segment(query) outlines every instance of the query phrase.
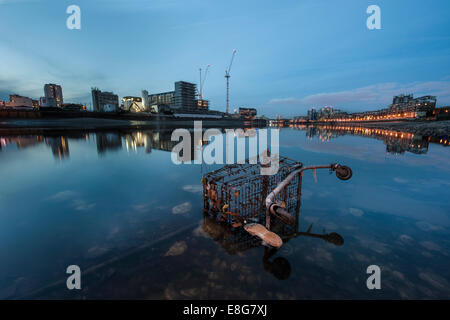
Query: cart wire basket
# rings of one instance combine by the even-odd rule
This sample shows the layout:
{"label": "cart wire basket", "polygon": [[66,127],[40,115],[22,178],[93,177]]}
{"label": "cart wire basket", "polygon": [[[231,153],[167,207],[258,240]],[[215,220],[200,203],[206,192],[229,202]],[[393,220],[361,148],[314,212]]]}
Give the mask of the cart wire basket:
{"label": "cart wire basket", "polygon": [[[227,165],[219,169],[204,175],[202,180],[203,186],[204,211],[219,221],[225,222],[235,228],[242,226],[244,221],[250,221],[260,223],[264,221],[266,209],[265,200],[268,194],[281,182],[287,177],[294,167],[300,168],[304,165],[300,162],[281,156],[279,158],[279,169],[277,173],[273,175],[260,175],[262,166],[260,163],[254,164],[235,164]],[[299,187],[300,177],[298,174],[290,183],[278,196],[276,200],[289,212],[293,213],[298,211],[300,190]]]}

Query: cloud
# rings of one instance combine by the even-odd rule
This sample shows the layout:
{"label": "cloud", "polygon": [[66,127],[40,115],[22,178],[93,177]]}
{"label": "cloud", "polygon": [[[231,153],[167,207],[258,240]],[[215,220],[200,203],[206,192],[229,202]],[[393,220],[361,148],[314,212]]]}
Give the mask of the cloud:
{"label": "cloud", "polygon": [[399,236],[399,240],[404,243],[408,244],[412,242],[413,240],[413,238],[407,235],[403,234]]}
{"label": "cloud", "polygon": [[370,258],[363,254],[356,252],[353,255],[352,253],[353,259],[354,259],[361,262],[369,263],[371,261]]}
{"label": "cloud", "polygon": [[65,190],[65,191],[58,192],[47,198],[47,200],[51,201],[55,201],[57,202],[61,201],[65,201],[77,195],[77,193],[73,191],[69,190]]}
{"label": "cloud", "polygon": [[312,254],[306,257],[306,259],[311,261],[315,261],[319,263],[327,263],[333,262],[333,257],[331,253],[323,248],[319,247],[320,248],[315,249]]}
{"label": "cloud", "polygon": [[391,252],[391,250],[387,244],[383,243],[371,238],[357,236],[354,238],[360,242],[361,246],[365,248],[370,249],[375,252],[382,255],[387,254]]}
{"label": "cloud", "polygon": [[445,290],[448,288],[448,283],[446,279],[436,274],[432,273],[425,272],[421,272],[420,274],[419,272],[419,278],[425,281],[430,285],[438,289]]}
{"label": "cloud", "polygon": [[92,202],[90,203],[82,199],[80,199],[80,195],[76,192],[71,190],[65,190],[56,193],[50,196],[45,199],[46,201],[57,202],[65,202],[75,210],[80,211],[88,211],[92,209],[96,206],[96,203]]}
{"label": "cloud", "polygon": [[356,208],[349,208],[349,213],[354,216],[360,217],[364,214],[363,210]]}
{"label": "cloud", "polygon": [[183,190],[192,193],[201,193],[203,192],[203,188],[202,185],[186,185],[182,187]]}
{"label": "cloud", "polygon": [[441,247],[433,242],[429,241],[422,241],[424,242],[420,242],[420,245],[429,250],[436,251],[441,251]]}
{"label": "cloud", "polygon": [[110,85],[106,76],[98,71],[93,71],[89,70],[89,64],[83,64],[73,61],[68,65],[66,60],[60,58],[49,56],[39,51],[30,51],[14,42],[3,39],[0,42],[0,69],[2,69],[0,76],[0,99],[8,100],[10,94],[18,94],[31,97],[37,99],[43,95],[43,85],[50,82],[61,84],[63,88],[64,101],[83,102],[91,101],[91,97],[88,84],[101,83],[105,85]]}
{"label": "cloud", "polygon": [[191,210],[192,206],[190,202],[185,202],[183,203],[173,207],[172,209],[172,213],[175,214],[185,214],[189,212]]}
{"label": "cloud", "polygon": [[132,206],[133,210],[138,211],[136,212],[144,213],[148,212],[155,207],[155,202],[157,201],[151,201],[146,203],[142,203],[136,204]]}
{"label": "cloud", "polygon": [[406,179],[398,177],[395,177],[393,178],[394,182],[395,182],[403,184],[410,182]]}
{"label": "cloud", "polygon": [[441,230],[444,229],[440,226],[435,225],[430,223],[426,221],[420,221],[416,223],[416,225],[417,227],[424,231],[432,231]]}
{"label": "cloud", "polygon": [[393,96],[403,93],[412,93],[416,96],[427,95],[435,95],[438,99],[438,103],[445,104],[450,103],[450,81],[430,81],[426,82],[415,82],[403,84],[394,82],[390,83],[381,83],[353,89],[333,92],[324,92],[311,95],[301,98],[279,98],[273,99],[268,102],[269,105],[278,105],[308,107],[330,105],[350,111],[357,111],[368,110],[372,108],[383,108],[388,106],[391,102]]}
{"label": "cloud", "polygon": [[171,246],[167,252],[166,251],[165,256],[175,256],[183,254],[186,250],[187,249],[187,245],[185,241],[180,241],[182,242],[177,242]]}
{"label": "cloud", "polygon": [[95,246],[88,249],[88,250],[86,254],[86,258],[89,259],[97,258],[98,257],[102,255],[103,255],[109,251],[107,248]]}
{"label": "cloud", "polygon": [[77,199],[72,201],[72,205],[75,210],[80,211],[88,211],[92,209],[96,206],[96,203],[87,203],[86,201],[79,199]]}

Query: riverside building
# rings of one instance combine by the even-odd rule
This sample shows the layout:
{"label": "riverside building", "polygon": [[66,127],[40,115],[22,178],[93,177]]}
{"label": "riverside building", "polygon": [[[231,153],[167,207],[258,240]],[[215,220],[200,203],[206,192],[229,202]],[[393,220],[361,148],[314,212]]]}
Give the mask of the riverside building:
{"label": "riverside building", "polygon": [[40,102],[40,106],[43,107],[57,107],[61,108],[63,104],[63,97],[62,88],[60,85],[54,84],[45,84],[44,87],[44,97],[41,97]]}
{"label": "riverside building", "polygon": [[196,84],[183,81],[178,81],[174,83],[174,91],[170,91],[159,93],[148,94],[148,104],[153,112],[158,112],[158,106],[167,106],[171,111],[176,112],[190,112],[207,111],[209,108],[209,101],[202,99],[196,99],[197,91]]}
{"label": "riverside building", "polygon": [[119,100],[117,95],[112,92],[103,92],[97,88],[92,88],[91,93],[92,91],[92,96],[93,110],[99,112],[115,112],[119,111]]}

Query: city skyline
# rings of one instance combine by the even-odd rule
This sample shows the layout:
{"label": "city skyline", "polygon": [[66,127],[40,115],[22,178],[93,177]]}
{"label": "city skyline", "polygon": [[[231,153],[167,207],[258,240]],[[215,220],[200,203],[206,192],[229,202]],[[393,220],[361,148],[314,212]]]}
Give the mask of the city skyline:
{"label": "city skyline", "polygon": [[[160,93],[151,93],[152,101],[148,102],[149,94],[146,90],[141,91],[141,95],[146,95],[147,103],[155,104],[156,110],[147,105],[148,110],[141,107],[144,97],[126,96],[122,97],[122,103],[119,105],[119,98],[114,92],[102,91],[99,88],[91,87],[92,101],[89,103],[78,104],[71,102],[64,105],[61,85],[54,84],[44,84],[44,97],[40,97],[40,102],[30,97],[23,96],[16,94],[9,95],[12,104],[8,107],[21,107],[37,108],[58,107],[63,109],[74,110],[75,106],[77,110],[83,110],[101,112],[117,112],[121,110],[126,112],[137,113],[141,112],[160,113],[157,106],[161,103],[158,96],[162,96],[163,100],[166,95],[176,95],[176,91]],[[437,104],[436,97],[428,95],[414,98],[414,93],[402,94],[393,97],[393,103],[385,107],[381,107],[376,110],[370,110],[349,112],[346,110],[342,110],[329,105],[314,107],[306,110],[306,114],[298,114],[292,117],[287,116],[283,118],[290,119],[307,118],[311,120],[315,120],[311,113],[315,113],[320,114],[325,113],[325,118],[338,118],[343,115],[346,119],[350,116],[359,116],[363,118],[367,116],[380,113],[386,118],[388,113],[392,113],[393,118],[400,117],[399,110],[401,110],[404,118],[414,118],[418,117],[417,108],[422,108],[428,106],[427,112],[428,116],[434,115]],[[165,107],[174,110],[187,110],[196,111],[197,104],[190,108],[179,100],[177,103],[164,100],[162,103]],[[254,118],[257,114],[257,108],[238,107],[231,111],[230,114],[238,114],[250,112]],[[190,97],[193,103],[196,103],[197,93],[194,97],[194,92],[196,84],[180,81],[175,83],[175,88],[181,82],[184,86],[188,85],[191,93]],[[0,100],[0,106],[8,106],[9,102]],[[449,106],[439,108],[439,110],[448,112]],[[56,94],[53,90],[58,90],[58,100],[52,97]],[[103,101],[99,104],[98,100],[101,94]],[[135,103],[135,109],[131,110],[131,104]],[[283,115],[277,114],[275,118],[279,119]],[[105,102],[108,110],[102,109]],[[108,109],[111,107],[108,103],[114,104],[113,109]],[[258,115],[261,117],[267,117],[264,115]],[[56,100],[60,101],[58,106]],[[92,107],[86,109],[87,105]],[[186,93],[177,93],[183,95]],[[200,93],[198,97],[200,100]],[[218,110],[211,110],[215,112]]]}
{"label": "city skyline", "polygon": [[[415,96],[431,94],[438,97],[438,106],[450,105],[449,44],[450,21],[438,13],[448,11],[450,5],[443,1],[427,4],[417,1],[377,2],[381,9],[382,30],[368,30],[365,24],[368,1],[352,1],[352,5],[343,8],[329,0],[321,3],[288,1],[283,8],[269,2],[221,3],[162,1],[98,1],[94,4],[87,1],[75,1],[82,11],[82,30],[69,30],[64,26],[68,15],[64,11],[73,2],[61,1],[55,4],[44,0],[0,1],[0,28],[5,31],[0,39],[0,100],[6,100],[9,94],[15,93],[36,98],[42,97],[42,84],[47,83],[59,83],[64,89],[64,98],[69,102],[91,103],[90,88],[95,86],[122,96],[138,95],[143,88],[151,92],[164,92],[171,88],[173,82],[179,80],[198,83],[198,68],[211,64],[204,90],[204,97],[210,101],[212,109],[225,111],[225,73],[233,48],[237,50],[230,81],[230,111],[241,106],[257,108],[258,114],[272,117],[278,114],[288,117],[305,114],[310,107],[328,105],[351,112],[368,110],[387,106],[394,95],[413,92]],[[28,23],[24,24],[16,18],[20,12]]]}

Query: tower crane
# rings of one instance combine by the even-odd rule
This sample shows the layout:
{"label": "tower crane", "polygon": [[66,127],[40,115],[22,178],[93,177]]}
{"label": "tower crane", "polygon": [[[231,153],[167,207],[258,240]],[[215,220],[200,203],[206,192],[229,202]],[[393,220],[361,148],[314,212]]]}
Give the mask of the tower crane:
{"label": "tower crane", "polygon": [[200,75],[199,90],[199,99],[202,100],[203,89],[204,83],[206,79],[207,75],[210,65],[208,64],[205,71],[205,74],[202,81],[202,70],[200,67],[199,71]]}
{"label": "tower crane", "polygon": [[229,84],[230,72],[235,54],[236,53],[236,49],[234,49],[232,55],[231,60],[229,66],[227,70],[225,70],[226,86],[226,112],[228,115],[229,111]]}

